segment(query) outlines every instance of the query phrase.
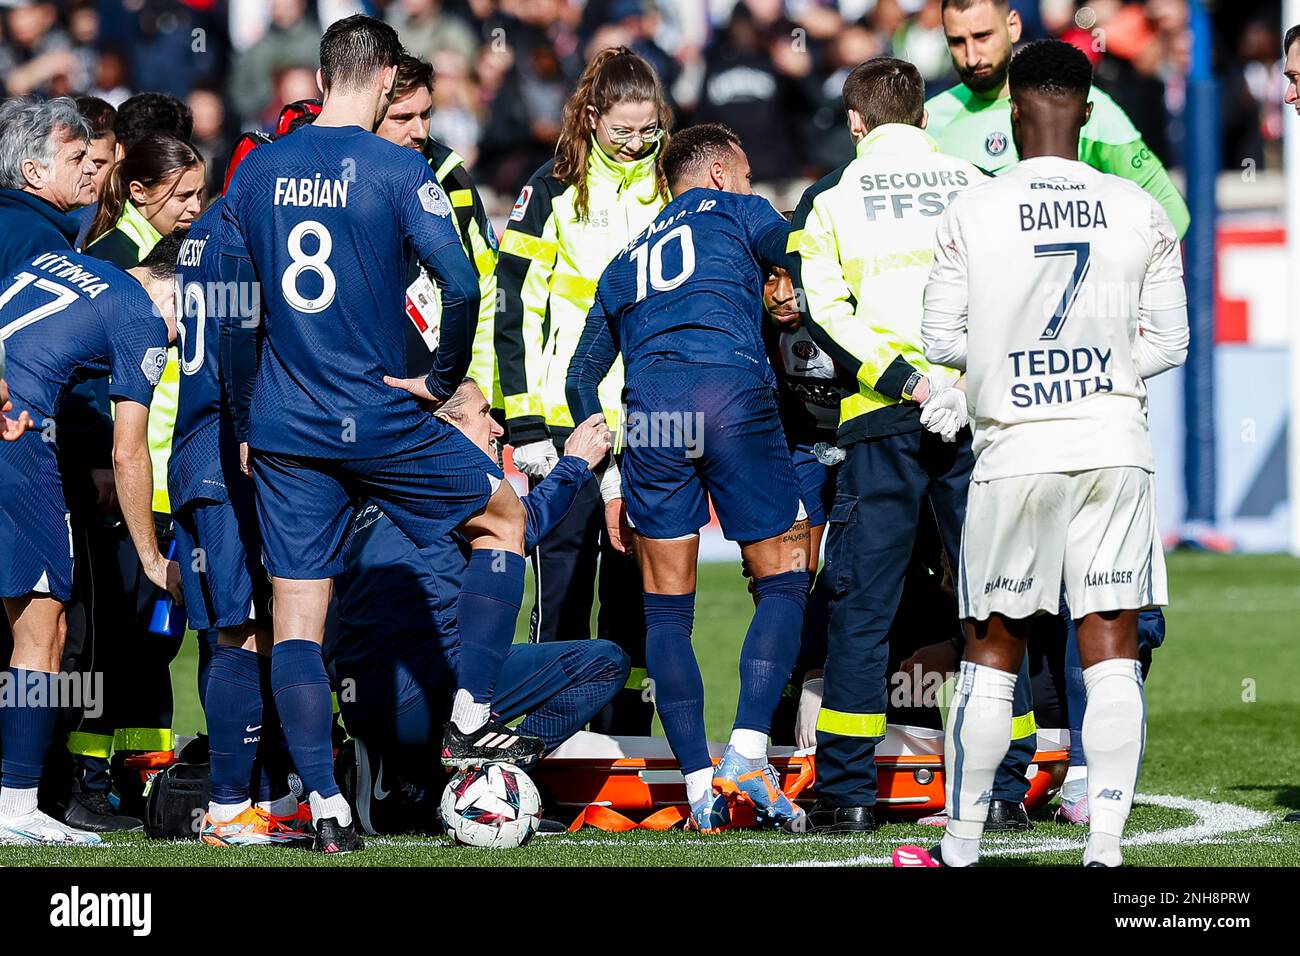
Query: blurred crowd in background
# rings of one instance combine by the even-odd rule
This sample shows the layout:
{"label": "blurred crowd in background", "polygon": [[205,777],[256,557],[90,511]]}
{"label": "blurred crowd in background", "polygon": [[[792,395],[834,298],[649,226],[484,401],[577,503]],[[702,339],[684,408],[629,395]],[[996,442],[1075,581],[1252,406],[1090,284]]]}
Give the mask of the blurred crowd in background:
{"label": "blurred crowd in background", "polygon": [[[324,26],[350,13],[365,12],[392,22],[410,51],[431,61],[437,71],[432,135],[461,153],[487,192],[510,197],[553,150],[565,101],[587,58],[608,45],[627,44],[660,69],[680,123],[722,120],[749,144],[755,180],[774,184],[817,177],[853,155],[839,92],[849,68],[882,52],[910,59],[921,69],[930,96],[955,83],[940,19],[941,0],[41,0],[0,0],[0,79],[5,95],[90,93],[116,105],[136,91],[162,91],[186,100],[194,114],[194,142],[208,160],[209,190],[219,189],[229,148],[241,129],[271,128],[282,104],[314,96],[318,41]],[[1053,35],[1075,43],[1093,59],[1097,83],[1124,107],[1154,151],[1172,168],[1180,167],[1182,106],[1192,47],[1187,0],[1010,0],[1025,22],[1022,42]],[[1223,96],[1222,168],[1277,169],[1281,161],[1280,2],[1219,0],[1208,3],[1215,26],[1215,64]]]}

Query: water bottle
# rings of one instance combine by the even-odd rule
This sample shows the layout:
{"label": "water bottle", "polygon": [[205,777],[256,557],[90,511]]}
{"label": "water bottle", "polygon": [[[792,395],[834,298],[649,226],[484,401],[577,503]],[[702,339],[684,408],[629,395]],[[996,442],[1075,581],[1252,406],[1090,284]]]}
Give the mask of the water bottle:
{"label": "water bottle", "polygon": [[[183,607],[176,605],[169,592],[164,591],[155,601],[151,615],[149,630],[152,634],[180,639],[184,636],[186,625],[186,615]],[[176,543],[174,539],[169,546],[167,557],[168,561],[175,560]]]}

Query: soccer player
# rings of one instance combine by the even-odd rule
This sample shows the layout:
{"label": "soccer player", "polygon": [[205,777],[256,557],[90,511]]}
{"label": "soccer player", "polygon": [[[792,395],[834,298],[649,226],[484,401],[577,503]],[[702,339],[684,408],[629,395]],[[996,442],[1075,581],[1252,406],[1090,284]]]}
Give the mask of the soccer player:
{"label": "soccer player", "polygon": [[[369,496],[418,547],[458,529],[473,548],[460,597],[460,614],[477,624],[462,648],[461,683],[444,736],[442,760],[453,767],[530,758],[541,751],[541,740],[513,733],[490,716],[494,685],[513,632],[523,589],[524,510],[498,466],[453,427],[426,414],[418,402],[439,404],[454,392],[468,367],[479,298],[477,281],[450,221],[452,206],[422,156],[372,135],[391,98],[401,47],[391,26],[358,14],[338,21],[323,34],[320,47],[323,106],[315,123],[249,153],[232,179],[223,210],[241,234],[264,293],[265,316],[248,432],[265,564],[273,579],[272,685],[284,733],[310,801],[318,852],[347,852],[363,845],[332,773],[330,687],[320,651],[333,576],[343,570],[355,499]],[[439,285],[443,308],[439,348],[428,377],[407,380],[402,310],[407,248],[412,249]]]}
{"label": "soccer player", "polygon": [[[0,339],[7,347],[6,375],[14,410],[41,423],[53,422],[65,393],[82,378],[108,375],[116,412],[112,449],[118,496],[125,521],[149,579],[179,599],[179,568],[159,552],[150,505],[152,478],[146,433],[149,402],[161,375],[173,329],[176,242],[167,240],[141,265],[125,273],[109,264],[72,251],[40,253],[0,282]],[[0,592],[15,644],[5,679],[23,698],[24,705],[0,707],[0,733],[4,755],[0,770],[0,843],[95,844],[100,837],[59,822],[37,809],[37,789],[58,712],[57,681],[66,628],[64,609],[72,590],[71,532],[53,445],[42,431],[0,444]]]}
{"label": "soccer player", "polygon": [[[1283,40],[1284,68],[1283,72],[1287,82],[1284,98],[1284,103],[1291,106],[1300,114],[1300,41],[1300,23],[1288,29]],[[1300,815],[1296,820],[1291,822],[1300,822]]]}
{"label": "soccer player", "polygon": [[[1286,91],[1284,95],[1284,102],[1293,107],[1300,115],[1300,23],[1288,29],[1283,40],[1284,66],[1284,75],[1287,81]],[[1285,823],[1300,823],[1300,810],[1287,814],[1284,818]]]}
{"label": "soccer player", "polygon": [[[1017,163],[1019,154],[1011,133],[1008,65],[1021,33],[1020,14],[1010,8],[1009,0],[942,0],[942,22],[953,64],[961,83],[927,101],[928,130],[944,152],[961,157],[996,175]],[[1078,159],[1103,172],[1131,179],[1160,202],[1181,236],[1188,230],[1190,218],[1187,206],[1158,157],[1151,152],[1125,112],[1105,92],[1094,88],[1089,97],[1095,108],[1080,135]]]}
{"label": "soccer player", "polygon": [[[236,336],[254,334],[261,308],[260,289],[237,236],[231,237],[218,200],[193,224],[180,249],[177,271],[180,313],[177,320],[180,381],[168,482],[189,625],[200,632],[215,627],[217,637],[202,701],[207,720],[211,769],[211,799],[199,834],[202,842],[221,847],[312,842],[308,819],[288,786],[288,769],[271,691],[269,584],[262,566],[252,480],[240,470],[241,446],[236,442],[230,390],[235,380],[248,381],[250,376],[232,376],[225,366],[232,357],[247,357],[249,350],[231,346]],[[261,758],[259,804],[251,804],[250,786],[257,758]]]}
{"label": "soccer player", "polygon": [[[567,392],[575,421],[602,410],[598,387],[621,350],[627,371],[627,433],[619,506],[635,533],[634,550],[640,560],[647,622],[647,664],[657,710],[686,782],[691,828],[710,832],[729,824],[732,800],[745,799],[769,822],[796,823],[803,813],[782,792],[766,754],[772,716],[795,663],[808,591],[808,530],[774,394],[775,380],[762,340],[764,278],[772,265],[785,266],[790,224],[764,199],[751,194],[749,162],[735,134],[719,124],[702,124],[677,133],[663,159],[673,199],[648,228],[606,268],[568,373]],[[700,528],[710,521],[710,498],[727,539],[738,541],[756,595],[756,609],[740,655],[740,698],[731,740],[716,771],[711,764],[704,727],[702,679],[691,644]]]}
{"label": "soccer player", "polygon": [[835,494],[835,442],[841,396],[851,385],[828,354],[817,345],[802,320],[799,299],[789,272],[774,266],[764,286],[764,306],[771,321],[764,324],[764,338],[776,377],[782,422],[798,479],[800,496],[809,524],[809,574],[812,585],[807,605],[800,653],[791,690],[779,705],[772,732],[774,743],[791,743],[803,750],[816,748],[815,726],[821,702],[831,586],[827,577],[817,575],[822,537]]}
{"label": "soccer player", "polygon": [[[453,206],[452,222],[479,279],[480,304],[469,374],[489,398],[496,398],[494,407],[502,407],[495,375],[494,326],[497,303],[497,239],[473,179],[459,153],[429,136],[434,78],[433,66],[426,61],[404,53],[399,62],[393,100],[375,134],[397,145],[421,152]],[[439,339],[440,309],[438,298],[426,272],[414,258],[409,264],[406,300],[408,376],[427,375]]]}
{"label": "soccer player", "polygon": [[[377,507],[369,504],[359,509],[346,569],[335,581],[338,598],[338,636],[326,642],[326,656],[337,686],[342,716],[354,743],[356,764],[354,805],[362,827],[369,832],[394,832],[414,824],[406,794],[439,793],[441,778],[431,774],[430,748],[452,705],[461,640],[456,601],[467,563],[467,547],[451,533],[428,547],[417,549]],[[494,706],[504,721],[524,716],[519,732],[540,736],[549,752],[585,725],[626,683],[628,656],[609,640],[583,640],[511,644],[499,676]],[[529,518],[525,546],[528,551],[568,512],[581,488],[592,481],[592,469],[604,461],[612,439],[601,415],[593,415],[569,434],[563,455],[549,474],[522,499]],[[502,431],[477,383],[468,379],[436,413],[496,460]]]}
{"label": "soccer player", "polygon": [[1145,739],[1145,718],[1138,644],[1138,610],[1167,603],[1165,565],[1155,521],[1153,461],[1146,417],[1146,380],[1185,361],[1188,331],[1178,234],[1161,205],[1128,180],[1100,173],[1077,159],[1079,135],[1090,117],[1091,67],[1084,53],[1057,40],[1025,46],[1009,66],[1013,131],[1023,161],[1004,175],[955,198],[936,236],[934,266],[926,289],[923,337],[928,358],[965,371],[977,456],[962,539],[958,588],[967,637],[945,744],[948,824],[939,848],[899,847],[894,862],[901,866],[970,865],[977,861],[990,787],[1010,740],[1012,689],[1034,615],[1057,612],[1062,584],[1075,619],[1088,703],[1083,725],[1091,819],[1085,866],[1120,866],[1122,831],[1132,803]]}

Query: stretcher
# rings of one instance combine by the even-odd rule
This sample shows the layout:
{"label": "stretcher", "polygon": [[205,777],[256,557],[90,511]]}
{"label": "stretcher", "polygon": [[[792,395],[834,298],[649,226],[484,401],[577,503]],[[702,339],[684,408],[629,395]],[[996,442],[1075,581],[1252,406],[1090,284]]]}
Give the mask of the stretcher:
{"label": "stretcher", "polygon": [[[684,780],[664,737],[610,736],[582,731],[576,734],[534,767],[530,774],[558,808],[576,814],[571,831],[590,824],[606,830],[667,829],[686,819]],[[891,725],[877,752],[878,788],[877,809],[887,819],[908,820],[944,810],[943,730]],[[1024,803],[1030,812],[1048,802],[1059,789],[1068,768],[1068,730],[1040,729],[1037,736],[1037,750],[1027,773],[1030,787]],[[773,748],[769,755],[787,795],[806,808],[814,801],[815,754],[788,747]],[[715,762],[721,758],[725,744],[710,743],[710,755]],[[733,825],[742,826],[753,823],[742,806]]]}

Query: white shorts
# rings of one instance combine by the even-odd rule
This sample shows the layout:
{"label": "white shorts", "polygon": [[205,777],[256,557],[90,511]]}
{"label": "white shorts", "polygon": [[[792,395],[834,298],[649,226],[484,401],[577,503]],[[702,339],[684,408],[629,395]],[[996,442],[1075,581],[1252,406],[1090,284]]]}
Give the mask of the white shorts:
{"label": "white shorts", "polygon": [[960,617],[985,620],[994,612],[1012,619],[1029,618],[1040,612],[1058,614],[1062,584],[1069,609],[1075,619],[1090,613],[1143,608],[1167,603],[1166,567],[1156,524],[1154,475],[1138,467],[1112,467],[1081,472],[1041,474],[971,482],[962,539],[958,587]]}

